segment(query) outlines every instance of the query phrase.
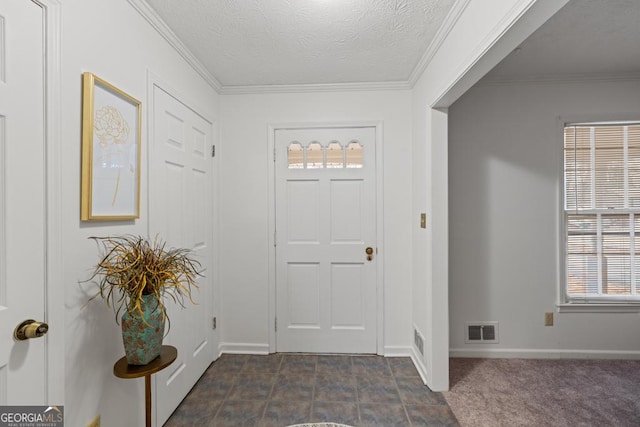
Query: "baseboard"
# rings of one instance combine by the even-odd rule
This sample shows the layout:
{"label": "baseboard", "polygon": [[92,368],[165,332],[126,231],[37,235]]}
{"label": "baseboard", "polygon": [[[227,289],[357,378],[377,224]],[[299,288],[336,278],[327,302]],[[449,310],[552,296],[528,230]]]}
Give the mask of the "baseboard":
{"label": "baseboard", "polygon": [[384,346],[384,352],[383,357],[411,357],[412,351],[411,347],[407,346]]}
{"label": "baseboard", "polygon": [[640,351],[618,351],[596,350],[576,350],[540,349],[450,349],[449,357],[466,358],[511,358],[534,359],[619,359],[640,360]]}
{"label": "baseboard", "polygon": [[414,365],[416,368],[420,376],[423,383],[427,386],[427,370],[422,358],[422,354],[418,353],[416,349],[412,347],[410,356]]}
{"label": "baseboard", "polygon": [[220,343],[218,347],[220,354],[228,353],[229,354],[248,354],[265,355],[269,354],[269,344],[260,344],[238,343]]}

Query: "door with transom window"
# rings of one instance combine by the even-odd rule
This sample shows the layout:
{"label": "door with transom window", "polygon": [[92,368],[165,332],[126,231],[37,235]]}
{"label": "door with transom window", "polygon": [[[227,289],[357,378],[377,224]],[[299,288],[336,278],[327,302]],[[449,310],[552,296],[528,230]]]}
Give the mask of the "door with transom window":
{"label": "door with transom window", "polygon": [[375,127],[346,128],[277,129],[275,134],[276,250],[276,346],[278,352],[375,353],[377,348],[376,206]]}

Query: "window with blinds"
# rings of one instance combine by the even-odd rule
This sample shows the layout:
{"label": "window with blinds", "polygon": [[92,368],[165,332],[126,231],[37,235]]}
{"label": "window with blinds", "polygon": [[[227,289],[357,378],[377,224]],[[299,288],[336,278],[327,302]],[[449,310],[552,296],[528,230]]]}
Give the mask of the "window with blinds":
{"label": "window with blinds", "polygon": [[568,124],[564,130],[564,209],[566,240],[566,294],[570,301],[640,301],[640,123]]}

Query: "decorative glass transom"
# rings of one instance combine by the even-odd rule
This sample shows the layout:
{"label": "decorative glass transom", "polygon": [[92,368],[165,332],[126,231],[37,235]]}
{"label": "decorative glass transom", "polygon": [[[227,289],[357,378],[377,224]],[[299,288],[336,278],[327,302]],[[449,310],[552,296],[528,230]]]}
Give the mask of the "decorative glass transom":
{"label": "decorative glass transom", "polygon": [[287,164],[289,169],[321,169],[325,168],[330,169],[363,168],[364,164],[364,147],[358,141],[351,141],[344,147],[339,141],[332,141],[325,145],[317,141],[310,142],[306,147],[300,142],[294,141],[289,144],[288,153],[288,160]]}
{"label": "decorative glass transom", "polygon": [[363,147],[360,143],[353,141],[355,142],[351,142],[347,145],[346,156],[346,168],[363,168]]}
{"label": "decorative glass transom", "polygon": [[304,168],[304,152],[303,148],[301,144],[297,142],[293,142],[289,145],[288,152],[288,169],[295,169]]}

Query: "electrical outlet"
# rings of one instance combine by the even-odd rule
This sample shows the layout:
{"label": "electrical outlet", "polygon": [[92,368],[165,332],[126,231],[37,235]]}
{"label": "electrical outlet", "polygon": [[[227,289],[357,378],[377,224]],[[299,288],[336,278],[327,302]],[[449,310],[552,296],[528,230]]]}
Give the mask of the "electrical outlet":
{"label": "electrical outlet", "polygon": [[97,415],[96,417],[89,422],[86,426],[87,427],[100,427],[100,415]]}
{"label": "electrical outlet", "polygon": [[553,326],[554,322],[553,319],[553,312],[546,312],[544,318],[544,322],[545,326]]}

